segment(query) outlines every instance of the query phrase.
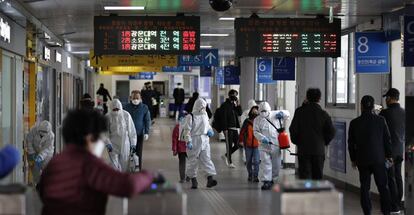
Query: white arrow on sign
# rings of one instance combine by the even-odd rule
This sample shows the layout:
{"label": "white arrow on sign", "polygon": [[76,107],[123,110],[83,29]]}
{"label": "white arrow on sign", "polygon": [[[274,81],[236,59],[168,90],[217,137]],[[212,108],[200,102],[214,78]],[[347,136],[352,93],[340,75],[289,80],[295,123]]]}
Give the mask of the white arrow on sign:
{"label": "white arrow on sign", "polygon": [[212,52],[210,52],[205,56],[206,57],[204,58],[209,60],[209,64],[212,64],[212,60],[217,58],[216,57]]}

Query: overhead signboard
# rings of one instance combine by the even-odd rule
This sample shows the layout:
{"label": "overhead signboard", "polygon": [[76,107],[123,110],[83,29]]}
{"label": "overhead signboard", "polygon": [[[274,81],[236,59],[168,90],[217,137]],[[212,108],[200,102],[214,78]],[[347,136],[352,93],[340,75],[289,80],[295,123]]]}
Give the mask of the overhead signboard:
{"label": "overhead signboard", "polygon": [[191,67],[187,66],[175,66],[173,67],[166,66],[162,67],[162,72],[191,72]]}
{"label": "overhead signboard", "polygon": [[389,54],[389,43],[385,40],[385,36],[383,32],[355,32],[355,69],[356,73],[390,73]]}
{"label": "overhead signboard", "polygon": [[286,81],[295,80],[295,69],[296,67],[295,62],[295,58],[291,57],[275,57],[273,60],[273,80],[281,80]]}
{"label": "overhead signboard", "polygon": [[179,57],[179,65],[182,66],[212,66],[217,67],[219,66],[219,62],[218,49],[201,49],[199,54],[194,56],[188,55],[184,55]]}
{"label": "overhead signboard", "polygon": [[403,25],[403,30],[404,34],[403,41],[403,51],[402,56],[403,62],[403,66],[408,67],[413,67],[414,65],[414,16],[404,16]]}
{"label": "overhead signboard", "polygon": [[100,67],[101,71],[121,72],[125,72],[129,73],[131,72],[135,73],[142,72],[162,72],[162,67],[143,66],[115,66],[111,67]]}
{"label": "overhead signboard", "polygon": [[266,84],[271,84],[276,83],[273,79],[272,70],[273,72],[273,63],[272,58],[259,58],[257,59],[256,60],[256,65],[257,79],[257,83]]}
{"label": "overhead signboard", "polygon": [[94,45],[95,55],[99,56],[104,55],[149,55],[153,54],[162,55],[168,54],[183,55],[195,55],[199,53],[200,39],[200,17],[196,16],[182,16],[178,17],[168,16],[95,16],[94,21]]}
{"label": "overhead signboard", "polygon": [[159,67],[164,66],[177,66],[178,62],[176,55],[139,55],[135,56],[121,55],[109,55],[95,56],[94,50],[90,50],[90,58],[91,66],[95,67],[118,66],[155,66]]}
{"label": "overhead signboard", "polygon": [[303,57],[340,57],[341,21],[335,18],[331,24],[328,19],[286,18],[236,18],[235,23],[236,47],[236,56],[242,57],[245,56],[254,56],[258,57],[265,56],[280,56]]}
{"label": "overhead signboard", "polygon": [[141,72],[134,75],[130,75],[129,77],[129,80],[153,80],[154,78],[155,73],[151,72]]}
{"label": "overhead signboard", "polygon": [[230,65],[231,66],[225,66],[224,69],[224,84],[227,85],[239,85],[240,83],[240,71],[239,67],[234,66]]}

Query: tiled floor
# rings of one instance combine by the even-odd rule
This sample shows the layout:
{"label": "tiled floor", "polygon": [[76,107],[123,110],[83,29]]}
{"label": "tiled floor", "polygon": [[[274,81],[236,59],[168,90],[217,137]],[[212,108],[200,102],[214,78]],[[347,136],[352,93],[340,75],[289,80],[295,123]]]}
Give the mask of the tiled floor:
{"label": "tiled floor", "polygon": [[[199,179],[200,189],[196,190],[189,189],[190,184],[183,184],[183,190],[187,195],[187,215],[224,215],[278,214],[270,209],[269,205],[275,204],[272,200],[270,191],[262,192],[259,188],[259,184],[249,184],[246,179],[246,171],[240,157],[240,152],[233,154],[237,169],[230,169],[225,166],[224,161],[219,157],[224,153],[225,149],[224,143],[211,143],[212,154],[212,158],[218,173],[217,177],[218,182],[218,186],[213,189],[205,189],[205,178],[200,174]],[[174,124],[172,120],[163,119],[157,121],[154,125],[150,139],[144,146],[143,165],[144,169],[157,170],[163,173],[170,182],[174,183],[178,182],[178,158],[173,157],[171,150],[171,132]],[[344,215],[357,215],[362,214],[359,203],[359,199],[358,195],[348,192],[343,192],[344,196]],[[108,209],[107,214],[122,214],[122,200],[111,200]],[[39,214],[40,203],[34,203],[29,206],[29,214]],[[294,178],[294,170],[282,170],[282,177]],[[374,202],[375,214],[380,214],[378,210],[378,203]],[[156,207],[160,204],[154,201],[149,207]],[[127,214],[137,214],[131,212]]]}

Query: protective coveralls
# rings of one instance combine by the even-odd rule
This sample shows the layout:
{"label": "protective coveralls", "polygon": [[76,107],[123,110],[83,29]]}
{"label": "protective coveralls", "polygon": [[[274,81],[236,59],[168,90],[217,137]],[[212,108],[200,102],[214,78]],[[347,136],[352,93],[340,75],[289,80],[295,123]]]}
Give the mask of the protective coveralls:
{"label": "protective coveralls", "polygon": [[[121,102],[117,99],[112,100],[112,108],[111,112],[107,114],[108,121],[109,125],[109,139],[110,143],[109,144],[107,139],[106,143],[111,145],[111,149],[109,153],[112,165],[117,169],[124,172],[129,169],[129,165],[130,153],[132,149],[135,149],[137,140],[136,130],[132,119],[130,115],[127,111],[123,110]],[[118,109],[118,111],[114,111],[114,109]]]}
{"label": "protective coveralls", "polygon": [[196,180],[199,163],[200,162],[202,168],[205,172],[207,176],[208,180],[207,187],[211,187],[216,185],[218,183],[211,177],[216,175],[216,170],[210,156],[210,149],[209,138],[214,134],[212,128],[209,123],[209,121],[206,110],[207,104],[205,100],[201,98],[196,100],[192,113],[187,115],[183,127],[183,131],[184,139],[187,143],[189,151],[187,149],[188,161],[186,171],[187,176],[192,179],[193,189],[197,189],[197,182]]}
{"label": "protective coveralls", "polygon": [[46,167],[48,162],[50,161],[53,156],[54,152],[54,135],[51,124],[47,121],[43,121],[33,127],[29,132],[26,137],[27,148],[29,157],[28,159],[31,164],[30,166],[33,178],[33,184],[38,184],[42,170]]}
{"label": "protective coveralls", "polygon": [[278,138],[278,133],[277,129],[281,127],[276,119],[276,115],[278,112],[282,112],[284,120],[288,118],[289,114],[287,111],[271,111],[270,105],[266,102],[264,102],[259,105],[259,111],[260,115],[255,119],[253,128],[256,139],[260,141],[260,148],[259,146],[261,163],[260,162],[261,179],[264,183],[263,189],[270,189],[273,184],[273,180],[278,178],[281,165],[281,151],[279,147]]}

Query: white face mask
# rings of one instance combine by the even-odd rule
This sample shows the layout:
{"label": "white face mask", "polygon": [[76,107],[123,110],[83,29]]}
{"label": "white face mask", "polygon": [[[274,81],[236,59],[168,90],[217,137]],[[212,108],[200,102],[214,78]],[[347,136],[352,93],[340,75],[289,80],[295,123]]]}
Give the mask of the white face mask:
{"label": "white face mask", "polygon": [[133,101],[132,99],[132,104],[137,105],[138,105],[142,102],[141,101],[140,99],[134,99]]}
{"label": "white face mask", "polygon": [[260,116],[265,117],[263,118],[267,118],[268,117],[270,113],[266,111],[267,112],[260,112]]}
{"label": "white face mask", "polygon": [[105,148],[105,146],[104,142],[100,139],[98,141],[93,144],[92,145],[90,151],[92,154],[99,158],[101,157],[103,152]]}

